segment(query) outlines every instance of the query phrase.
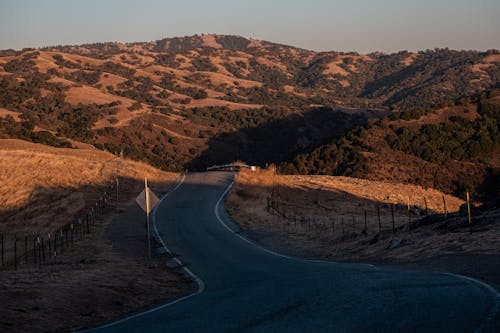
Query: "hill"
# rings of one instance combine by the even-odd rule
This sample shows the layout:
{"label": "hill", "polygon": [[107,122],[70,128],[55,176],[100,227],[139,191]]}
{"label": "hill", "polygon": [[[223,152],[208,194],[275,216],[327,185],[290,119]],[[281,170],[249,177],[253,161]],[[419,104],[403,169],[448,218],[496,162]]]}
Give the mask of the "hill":
{"label": "hill", "polygon": [[[0,310],[0,332],[35,332],[73,331],[94,326],[157,302],[188,293],[191,288],[191,281],[175,270],[166,267],[168,260],[165,256],[154,256],[152,260],[147,260],[144,214],[132,199],[142,190],[144,175],[150,178],[153,189],[159,194],[169,188],[178,175],[161,171],[145,164],[118,158],[112,154],[88,147],[79,149],[55,148],[20,140],[2,139],[0,146],[0,231],[5,262],[0,262],[0,277],[2,306]],[[66,242],[62,236],[56,243],[57,230],[69,223],[73,223],[93,206],[106,188],[114,179],[115,171],[119,173],[119,206],[106,209],[98,214],[97,218],[85,235],[71,231],[71,238],[66,232]],[[34,263],[32,240],[36,238],[42,239],[43,251],[38,250],[39,259]],[[16,270],[12,264],[16,239],[18,260]],[[52,248],[49,242],[52,234]],[[26,247],[28,255],[24,256]]]}
{"label": "hill", "polygon": [[[474,118],[480,97],[497,88],[500,76],[500,54],[495,50],[483,52],[440,49],[411,52],[361,54],[340,52],[315,52],[290,46],[227,35],[198,35],[140,43],[100,43],[75,46],[59,46],[18,51],[0,50],[0,137],[24,139],[60,147],[70,147],[82,142],[116,153],[123,149],[126,156],[167,170],[202,169],[211,164],[241,159],[253,164],[277,163],[283,172],[322,173],[415,182],[427,186],[439,186],[447,191],[459,191],[462,186],[452,183],[464,175],[448,171],[469,169],[456,166],[451,156],[446,160],[422,157],[423,152],[411,152],[405,148],[397,149],[394,140],[384,143],[391,132],[368,123],[369,118],[393,117],[383,123],[389,126],[411,126],[415,131],[415,124],[396,122],[425,117],[465,128],[471,122],[484,123],[482,116]],[[493,141],[493,148],[477,154],[461,154],[455,159],[472,166],[472,186],[477,187],[498,167],[498,141],[491,132],[488,139]],[[439,169],[449,180],[434,184],[419,179],[435,177],[435,170],[424,177],[415,175],[422,166],[429,170]],[[454,111],[445,117],[447,108],[455,109],[462,106],[471,113]],[[467,123],[455,122],[454,112]],[[301,167],[309,159],[314,166]],[[367,135],[358,139],[358,131]],[[426,152],[426,156],[437,154]]]}

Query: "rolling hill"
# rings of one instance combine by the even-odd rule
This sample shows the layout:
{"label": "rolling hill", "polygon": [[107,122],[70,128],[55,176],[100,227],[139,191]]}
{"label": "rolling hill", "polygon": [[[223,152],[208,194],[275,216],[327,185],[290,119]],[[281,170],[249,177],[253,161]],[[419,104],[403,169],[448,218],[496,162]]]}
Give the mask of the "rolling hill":
{"label": "rolling hill", "polygon": [[[409,182],[434,187],[459,194],[467,187],[486,194],[480,185],[497,178],[499,145],[497,98],[500,76],[500,53],[494,49],[484,52],[440,49],[411,52],[361,54],[340,52],[316,52],[270,42],[225,35],[199,35],[139,43],[105,43],[0,51],[0,138],[18,138],[60,147],[77,147],[84,143],[115,153],[123,149],[126,156],[167,170],[204,169],[207,165],[241,159],[253,164],[275,163],[283,173],[320,173]],[[448,138],[439,144],[432,144],[441,136]],[[476,142],[473,147],[463,146],[463,142]],[[424,140],[412,146],[418,137]]]}

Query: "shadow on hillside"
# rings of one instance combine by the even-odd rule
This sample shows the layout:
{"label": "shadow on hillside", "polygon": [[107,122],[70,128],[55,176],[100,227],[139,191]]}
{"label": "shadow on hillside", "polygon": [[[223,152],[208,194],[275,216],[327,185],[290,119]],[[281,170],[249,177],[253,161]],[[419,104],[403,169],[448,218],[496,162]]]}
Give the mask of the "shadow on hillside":
{"label": "shadow on hillside", "polygon": [[241,160],[252,165],[264,166],[268,163],[277,163],[290,160],[298,154],[310,152],[319,146],[329,143],[334,139],[346,134],[349,130],[366,123],[366,117],[359,114],[347,114],[337,110],[322,108],[318,108],[299,114],[292,114],[282,119],[276,119],[256,127],[242,128],[233,132],[220,133],[208,141],[208,148],[200,155],[184,166],[190,170],[203,171],[209,166],[216,164],[230,163],[237,160]]}
{"label": "shadow on hillside", "polygon": [[[109,194],[109,203],[112,208],[116,203],[116,190],[108,187],[114,184],[88,184],[77,188],[36,186],[29,197],[29,201],[15,208],[0,207],[0,233],[10,237],[24,238],[24,236],[45,235],[58,229],[65,225],[76,221],[83,216],[103,197],[105,192]],[[142,191],[143,181],[133,178],[119,177],[119,202],[129,201]],[[160,190],[171,186],[172,182],[150,182],[150,187],[160,196]]]}

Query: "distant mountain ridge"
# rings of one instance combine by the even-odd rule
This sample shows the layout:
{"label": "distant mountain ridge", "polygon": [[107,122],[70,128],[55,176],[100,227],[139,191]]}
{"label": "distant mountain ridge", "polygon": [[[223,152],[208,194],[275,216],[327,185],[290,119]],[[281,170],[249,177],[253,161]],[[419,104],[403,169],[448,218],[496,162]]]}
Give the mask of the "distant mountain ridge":
{"label": "distant mountain ridge", "polygon": [[[336,52],[315,52],[290,46],[236,36],[211,34],[161,39],[153,42],[135,43],[99,43],[74,46],[57,46],[19,51],[0,50],[0,137],[21,138],[58,146],[70,146],[82,141],[113,152],[124,149],[127,155],[166,169],[203,168],[208,164],[241,158],[250,163],[277,163],[290,172],[323,172],[376,178],[385,173],[378,171],[375,175],[365,164],[375,160],[381,145],[367,144],[356,138],[357,126],[367,126],[368,117],[380,118],[391,113],[405,120],[441,114],[439,110],[464,106],[461,112],[455,112],[455,118],[443,117],[442,122],[456,121],[456,117],[470,121],[486,121],[480,113],[473,119],[464,110],[474,113],[480,98],[500,87],[500,53],[496,49],[483,52],[442,49],[384,54],[379,52],[367,54]],[[474,163],[481,171],[478,181],[484,178],[487,168],[496,167],[496,149],[489,157],[477,159],[479,155],[460,153],[461,158]],[[422,156],[438,156],[427,152],[395,151],[396,144],[391,142],[392,148],[384,152],[395,156],[401,153]],[[397,173],[396,178],[415,182],[418,177],[409,175],[405,172]],[[447,169],[445,161],[439,158],[431,162]],[[335,142],[335,151],[323,148]],[[496,139],[489,131],[488,142]],[[452,179],[447,187],[453,190]],[[496,98],[484,97],[492,101],[496,103]],[[370,134],[378,131],[369,128]]]}

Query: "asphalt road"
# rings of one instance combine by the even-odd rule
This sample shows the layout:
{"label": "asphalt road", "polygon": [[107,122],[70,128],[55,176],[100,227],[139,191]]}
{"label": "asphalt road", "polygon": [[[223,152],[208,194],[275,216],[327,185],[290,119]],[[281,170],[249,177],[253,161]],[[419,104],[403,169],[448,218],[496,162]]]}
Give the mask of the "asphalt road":
{"label": "asphalt road", "polygon": [[155,213],[155,227],[165,244],[197,279],[199,288],[197,293],[147,311],[123,318],[92,330],[94,332],[394,332],[457,332],[494,331],[498,329],[499,295],[494,289],[478,281],[453,275],[376,267],[370,265],[337,263],[296,259],[273,253],[247,240],[239,234],[237,227],[226,214],[221,198],[233,181],[233,173],[225,172],[188,174],[181,185],[162,200]]}

